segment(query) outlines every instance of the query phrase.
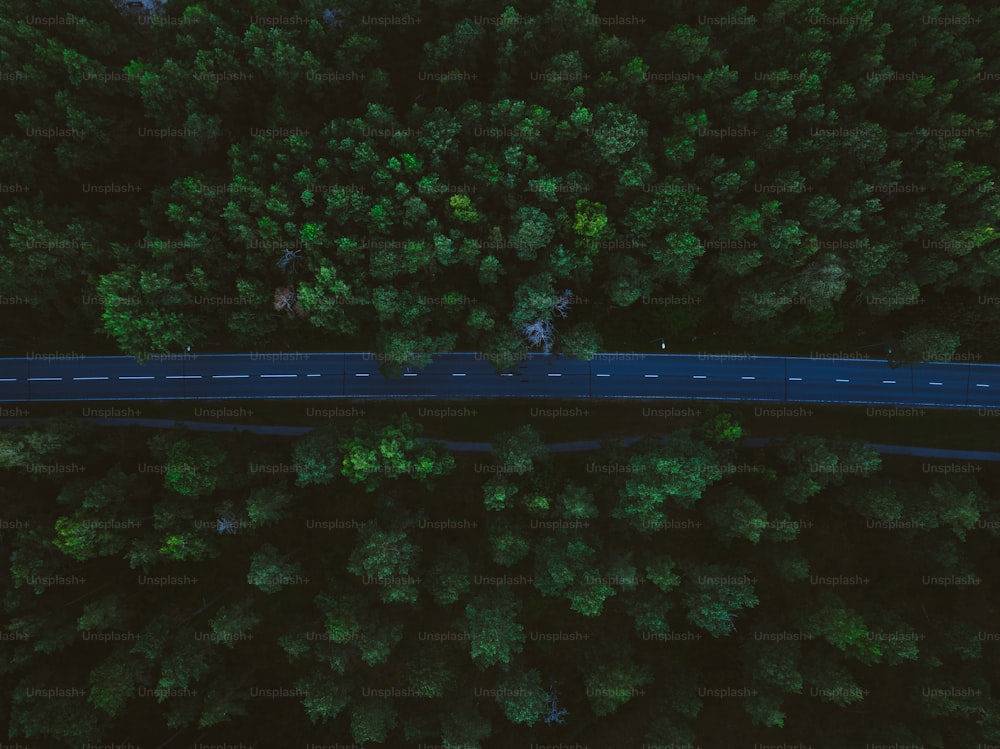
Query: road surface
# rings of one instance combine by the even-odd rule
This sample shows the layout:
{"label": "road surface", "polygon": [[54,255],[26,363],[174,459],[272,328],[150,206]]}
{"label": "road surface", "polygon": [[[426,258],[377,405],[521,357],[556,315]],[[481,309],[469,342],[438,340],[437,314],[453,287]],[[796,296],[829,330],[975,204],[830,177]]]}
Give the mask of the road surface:
{"label": "road surface", "polygon": [[376,399],[410,398],[467,400],[486,398],[613,399],[622,398],[848,404],[952,408],[1000,409],[1000,364],[924,364],[892,370],[885,360],[828,359],[739,355],[599,354],[589,362],[542,354],[532,354],[513,372],[498,375],[482,353],[438,354],[427,368],[406,371],[401,377],[386,379],[380,372],[379,356],[371,353],[324,353],[172,355],[139,363],[134,357],[70,357],[0,358],[0,402],[185,400],[189,399],[308,398]]}

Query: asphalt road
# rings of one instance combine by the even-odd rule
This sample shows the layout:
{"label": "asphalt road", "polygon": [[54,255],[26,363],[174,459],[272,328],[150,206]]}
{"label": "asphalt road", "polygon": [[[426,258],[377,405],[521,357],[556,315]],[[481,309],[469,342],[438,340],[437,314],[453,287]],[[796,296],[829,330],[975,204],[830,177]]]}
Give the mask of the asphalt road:
{"label": "asphalt road", "polygon": [[441,353],[425,369],[406,371],[400,378],[386,379],[379,371],[382,361],[373,353],[318,353],[187,355],[164,356],[141,363],[131,357],[45,357],[0,359],[0,402],[285,398],[391,399],[396,398],[456,399],[503,398],[656,398],[690,400],[724,400],[1000,409],[1000,364],[924,364],[892,370],[885,360],[826,359],[740,355],[599,354],[590,363],[544,354],[531,354],[514,372],[497,375],[482,353]]}

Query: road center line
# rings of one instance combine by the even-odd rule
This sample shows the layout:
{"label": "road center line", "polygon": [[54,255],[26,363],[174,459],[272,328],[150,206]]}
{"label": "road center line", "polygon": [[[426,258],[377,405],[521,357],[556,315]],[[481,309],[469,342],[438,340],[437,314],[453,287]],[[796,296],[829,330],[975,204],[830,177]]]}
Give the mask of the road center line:
{"label": "road center line", "polygon": [[310,377],[319,377],[322,375],[320,374],[308,374],[305,376]]}
{"label": "road center line", "polygon": [[237,378],[249,378],[249,375],[244,374],[242,375],[213,375],[212,378],[214,379]]}
{"label": "road center line", "polygon": [[110,377],[105,376],[103,377],[74,377],[73,379],[74,381],[93,380],[108,380]]}
{"label": "road center line", "polygon": [[837,379],[834,381],[845,383],[850,382],[850,380],[846,379]]}
{"label": "road center line", "polygon": [[707,379],[707,376],[701,375],[693,375],[695,376],[691,376],[695,379]]}
{"label": "road center line", "polygon": [[756,379],[755,376],[742,376],[741,379],[744,380],[754,380]]}
{"label": "road center line", "polygon": [[466,373],[452,373],[452,376],[458,377],[462,377],[466,376]]}
{"label": "road center line", "polygon": [[265,378],[280,378],[297,377],[297,374],[261,374],[260,377]]}
{"label": "road center line", "polygon": [[28,381],[60,381],[64,378],[28,378]]}
{"label": "road center line", "polygon": [[991,385],[985,384],[976,384],[976,387],[989,388],[990,386]]}
{"label": "road center line", "polygon": [[552,377],[560,377],[563,375],[560,373],[548,373],[547,376]]}
{"label": "road center line", "polygon": [[358,377],[368,377],[369,375],[369,373],[355,373],[355,376]]}
{"label": "road center line", "polygon": [[596,376],[599,377],[610,377],[610,374],[597,373]]}
{"label": "road center line", "polygon": [[404,373],[403,376],[406,377],[416,377],[417,375],[417,373]]}
{"label": "road center line", "polygon": [[898,382],[894,380],[883,380],[882,383],[885,384],[895,384]]}
{"label": "road center line", "polygon": [[119,376],[118,379],[123,380],[140,380],[155,379],[155,376]]}
{"label": "road center line", "polygon": [[166,379],[199,379],[203,376],[197,375],[192,375],[190,376],[186,375],[181,376],[166,376]]}
{"label": "road center line", "polygon": [[941,382],[930,382],[927,384],[931,385],[940,386],[944,384]]}
{"label": "road center line", "polygon": [[657,378],[660,376],[657,374],[645,374],[644,377],[647,378]]}
{"label": "road center line", "polygon": [[789,381],[802,381],[803,378],[799,377],[788,377]]}
{"label": "road center line", "polygon": [[16,381],[16,378],[0,378],[0,382],[11,382]]}

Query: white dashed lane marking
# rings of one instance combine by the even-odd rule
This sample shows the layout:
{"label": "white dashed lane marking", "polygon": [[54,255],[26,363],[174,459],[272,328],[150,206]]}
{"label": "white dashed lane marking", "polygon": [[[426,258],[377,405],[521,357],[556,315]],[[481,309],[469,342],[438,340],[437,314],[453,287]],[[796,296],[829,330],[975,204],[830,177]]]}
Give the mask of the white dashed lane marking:
{"label": "white dashed lane marking", "polygon": [[212,378],[215,379],[242,378],[249,378],[249,375],[213,375]]}
{"label": "white dashed lane marking", "polygon": [[108,380],[108,377],[104,376],[105,377],[74,377],[73,379],[74,381],[97,380]]}

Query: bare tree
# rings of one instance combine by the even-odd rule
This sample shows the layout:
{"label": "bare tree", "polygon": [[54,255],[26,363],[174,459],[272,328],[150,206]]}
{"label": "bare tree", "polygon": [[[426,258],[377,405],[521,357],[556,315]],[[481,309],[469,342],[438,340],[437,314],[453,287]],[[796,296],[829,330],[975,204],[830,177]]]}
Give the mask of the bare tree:
{"label": "bare tree", "polygon": [[566,317],[572,304],[573,291],[567,289],[558,297],[553,305],[552,310],[557,313],[563,318]]}
{"label": "bare tree", "polygon": [[302,250],[293,250],[286,248],[283,255],[277,263],[278,267],[291,273],[295,272],[301,251]]}
{"label": "bare tree", "polygon": [[542,346],[544,353],[550,353],[554,339],[554,326],[550,320],[540,319],[532,323],[526,324],[522,331],[532,346]]}
{"label": "bare tree", "polygon": [[[555,330],[554,325],[550,319],[539,318],[533,322],[526,324],[521,330],[532,346],[540,346],[545,354],[550,353],[554,342]],[[573,292],[568,289],[553,299],[550,311],[556,313],[562,318],[566,318],[573,302]]]}
{"label": "bare tree", "polygon": [[274,309],[277,311],[286,311],[291,318],[295,315],[295,307],[297,303],[297,295],[294,289],[290,286],[286,287],[280,287],[275,290],[274,297]]}

